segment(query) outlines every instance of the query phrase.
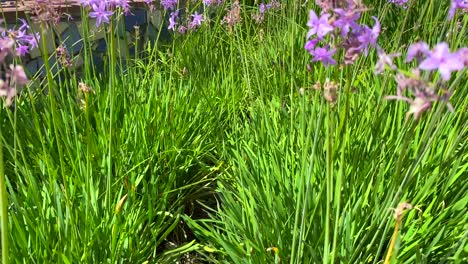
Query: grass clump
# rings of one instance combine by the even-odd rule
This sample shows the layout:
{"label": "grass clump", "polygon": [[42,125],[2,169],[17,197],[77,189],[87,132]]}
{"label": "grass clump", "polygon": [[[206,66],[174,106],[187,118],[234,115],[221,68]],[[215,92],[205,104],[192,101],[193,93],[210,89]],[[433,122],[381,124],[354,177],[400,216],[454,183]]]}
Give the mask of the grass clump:
{"label": "grass clump", "polygon": [[[447,81],[442,70],[406,61],[407,46],[422,40],[432,49],[440,42],[447,42],[453,52],[462,56],[468,19],[460,9],[447,21],[448,4],[408,1],[406,10],[385,1],[370,2],[358,21],[376,31],[378,21],[381,26],[378,42],[352,59],[345,45],[339,45],[339,30],[331,31],[313,48],[303,46],[317,34],[304,38],[311,26],[306,26],[310,10],[322,15],[323,8],[312,1],[267,2],[262,8],[251,1],[218,4],[207,1],[186,5],[166,9],[165,15],[177,21],[170,42],[146,43],[142,52],[126,60],[119,58],[115,51],[119,41],[115,36],[120,17],[121,6],[108,7],[117,19],[103,25],[109,47],[102,69],[93,68],[90,42],[84,45],[86,66],[83,73],[65,69],[57,73],[49,71],[46,78],[36,77],[17,97],[14,106],[5,107],[0,111],[4,174],[8,214],[2,213],[2,234],[8,234],[9,247],[2,245],[11,263],[30,262],[79,263],[281,263],[462,263],[467,261],[468,182],[466,177],[468,125],[466,71],[453,69]],[[384,55],[381,51],[404,54],[385,64],[380,76],[375,73],[375,65]],[[337,66],[320,64],[317,47],[336,51],[332,58]],[[403,76],[411,82],[406,90],[394,81],[395,76]],[[194,11],[205,11],[201,27],[193,22]],[[82,14],[87,16],[93,7],[84,7]],[[411,71],[420,66],[420,75]],[[350,30],[348,45],[354,39]],[[182,24],[189,31],[181,33]]]}

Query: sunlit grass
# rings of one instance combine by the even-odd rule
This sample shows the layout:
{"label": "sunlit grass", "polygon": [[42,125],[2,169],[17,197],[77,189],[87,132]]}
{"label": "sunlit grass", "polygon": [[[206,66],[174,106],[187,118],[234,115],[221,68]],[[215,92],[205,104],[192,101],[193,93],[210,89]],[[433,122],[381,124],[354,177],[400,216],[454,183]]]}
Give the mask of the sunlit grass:
{"label": "sunlit grass", "polygon": [[[104,69],[85,68],[83,74],[69,72],[39,80],[21,92],[15,106],[1,110],[3,155],[8,198],[9,250],[11,263],[190,263],[194,261],[216,263],[382,263],[386,256],[394,263],[462,263],[467,261],[467,213],[468,195],[467,165],[468,111],[466,71],[454,77],[450,87],[455,113],[450,113],[444,104],[437,104],[417,121],[406,117],[409,106],[401,102],[384,100],[384,96],[395,93],[396,85],[391,75],[376,76],[373,71],[377,56],[375,51],[344,68],[327,68],[315,63],[310,72],[305,69],[310,57],[304,49],[308,10],[316,7],[312,0],[306,6],[291,0],[278,12],[270,15],[262,25],[253,25],[247,8],[243,9],[243,23],[231,31],[214,18],[211,24],[185,36],[176,36],[170,44],[148,45],[138,58],[125,61],[116,56],[112,34],[106,35],[110,46]],[[460,27],[446,20],[447,6],[434,1],[411,1],[407,11],[376,0],[365,19],[374,14],[382,20],[383,29],[379,44],[388,52],[405,52],[408,44],[421,39],[432,44],[445,39],[454,48],[464,47],[468,17],[460,18]],[[312,86],[327,79],[337,83],[337,101],[331,104],[322,91]],[[405,211],[396,229],[394,209],[405,200],[415,208]],[[394,246],[387,255],[395,231]],[[92,90],[83,92],[83,83]],[[91,46],[84,45],[88,57]],[[395,63],[404,67],[404,59]]]}

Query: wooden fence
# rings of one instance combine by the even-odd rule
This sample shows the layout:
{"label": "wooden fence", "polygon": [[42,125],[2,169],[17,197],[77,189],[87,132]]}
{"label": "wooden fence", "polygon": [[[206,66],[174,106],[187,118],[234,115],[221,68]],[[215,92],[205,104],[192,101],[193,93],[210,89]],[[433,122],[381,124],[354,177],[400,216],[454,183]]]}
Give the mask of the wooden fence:
{"label": "wooden fence", "polygon": [[[2,0],[0,10],[1,14],[0,17],[5,18],[7,23],[11,23],[20,18],[25,18],[28,13],[29,15],[36,5],[37,1],[31,0],[8,1]],[[53,6],[62,12],[67,14],[73,17],[80,17],[80,4],[78,0],[48,0],[47,4]],[[130,0],[129,2],[132,7],[140,7],[145,5],[144,0]]]}

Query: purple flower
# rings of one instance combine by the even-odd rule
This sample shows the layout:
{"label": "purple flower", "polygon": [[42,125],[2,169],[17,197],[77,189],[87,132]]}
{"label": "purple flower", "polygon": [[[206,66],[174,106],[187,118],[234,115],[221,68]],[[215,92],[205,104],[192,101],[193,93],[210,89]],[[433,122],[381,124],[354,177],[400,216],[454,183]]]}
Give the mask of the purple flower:
{"label": "purple flower", "polygon": [[346,64],[352,64],[357,60],[358,56],[362,54],[364,48],[362,44],[358,39],[359,35],[359,32],[352,31],[343,41],[341,45],[341,47],[343,47],[345,51],[344,62]]}
{"label": "purple flower", "polygon": [[429,48],[427,44],[424,42],[420,41],[409,46],[406,61],[409,62],[416,58],[419,62],[422,61],[423,57],[424,57],[430,54]]}
{"label": "purple flower", "polygon": [[458,53],[450,53],[449,48],[447,43],[443,42],[438,44],[428,56],[419,66],[420,69],[425,70],[433,70],[438,69],[441,75],[444,80],[449,80],[452,71],[455,71],[463,69],[464,63]]}
{"label": "purple flower", "polygon": [[15,66],[11,65],[10,66],[10,72],[9,74],[11,79],[10,82],[11,85],[17,85],[21,86],[26,85],[29,81],[24,70],[22,66],[18,65]]}
{"label": "purple flower", "polygon": [[203,20],[204,22],[203,15],[199,14],[197,13],[199,12],[195,12],[195,13],[191,15],[192,19],[193,20],[189,23],[189,27],[190,29],[194,29],[202,25]]}
{"label": "purple flower", "polygon": [[367,48],[370,44],[371,48],[376,46],[377,39],[380,33],[381,28],[380,23],[376,17],[371,17],[374,19],[375,23],[372,29],[371,30],[368,26],[364,26],[360,29],[362,29],[361,33],[358,37],[359,42],[361,43],[361,47],[367,52]]}
{"label": "purple flower", "polygon": [[309,38],[316,33],[319,38],[323,38],[325,35],[334,30],[333,26],[329,24],[329,19],[330,15],[328,14],[322,14],[320,18],[317,15],[313,10],[310,10],[309,16],[309,20],[307,24],[310,28],[307,34],[307,38]]}
{"label": "purple flower", "polygon": [[264,14],[266,10],[266,7],[264,3],[261,3],[259,6],[259,10],[260,14]]}
{"label": "purple flower", "polygon": [[105,2],[100,2],[99,5],[95,4],[92,5],[92,7],[93,11],[89,13],[89,16],[92,18],[96,18],[96,26],[99,27],[103,22],[105,23],[109,23],[109,17],[113,15],[113,12],[111,11],[106,10],[107,6],[106,6]]}
{"label": "purple flower", "polygon": [[113,3],[116,7],[127,8],[129,4],[128,1],[129,0],[112,0]]}
{"label": "purple flower", "polygon": [[[384,97],[388,100],[398,100],[406,102],[410,104],[410,108],[406,115],[406,119],[411,115],[413,115],[414,119],[418,120],[424,111],[428,110],[434,102],[443,102],[448,106],[449,111],[453,112],[453,107],[449,101],[450,97],[450,93],[446,91],[442,91],[442,95],[439,96],[439,92],[434,89],[431,85],[420,78],[419,71],[416,70],[412,76],[408,77],[399,72],[395,77],[398,85],[397,95]],[[413,99],[409,97],[403,96],[403,91],[407,89],[413,96],[415,98]]]}
{"label": "purple flower", "polygon": [[6,82],[2,79],[0,77],[0,97],[6,97],[6,105],[9,106],[11,105],[16,94],[16,88],[11,86]]}
{"label": "purple flower", "polygon": [[393,64],[393,58],[397,57],[401,55],[401,53],[387,54],[379,47],[377,45],[378,56],[379,54],[379,59],[376,65],[375,66],[374,71],[376,74],[380,74],[385,70],[385,66],[388,66],[390,69],[395,70],[398,68]]}
{"label": "purple flower", "polygon": [[334,1],[326,0],[315,0],[316,4],[322,9],[322,12],[327,12],[333,8],[335,7],[335,5]]}
{"label": "purple flower", "polygon": [[314,51],[314,50],[316,46],[319,41],[318,39],[314,39],[312,40],[308,40],[305,45],[304,47],[312,56]]}
{"label": "purple flower", "polygon": [[21,31],[22,31],[26,30],[30,28],[25,19],[21,19],[19,20],[23,23],[22,24],[18,30]]}
{"label": "purple flower", "polygon": [[178,27],[178,33],[181,34],[185,34],[187,30],[187,27],[183,25],[182,25]]}
{"label": "purple flower", "polygon": [[89,5],[89,8],[92,4],[96,4],[96,0],[80,0],[79,3],[84,7],[88,7]]}
{"label": "purple flower", "polygon": [[119,7],[123,9],[124,14],[130,14],[130,8],[128,0],[111,0],[114,7]]}
{"label": "purple flower", "polygon": [[224,0],[203,0],[203,3],[207,6],[212,6],[216,5],[219,6],[224,3]]}
{"label": "purple flower", "polygon": [[350,30],[350,29],[357,30],[361,27],[357,24],[356,20],[358,20],[360,16],[360,12],[355,9],[350,9],[346,10],[342,9],[335,9],[334,12],[339,15],[339,17],[333,24],[334,27],[339,28],[343,37],[347,35]]}
{"label": "purple flower", "polygon": [[337,49],[334,49],[328,50],[327,47],[316,47],[311,53],[313,56],[312,62],[320,61],[325,65],[323,66],[327,66],[331,64],[336,66],[336,62],[332,57]]}
{"label": "purple flower", "polygon": [[272,9],[275,10],[279,10],[281,8],[281,4],[276,0],[271,0],[270,3],[266,4],[266,9],[268,10]]}
{"label": "purple flower", "polygon": [[468,0],[452,0],[451,2],[451,6],[450,6],[448,19],[452,19],[455,14],[456,10],[459,9],[468,9]]}
{"label": "purple flower", "polygon": [[164,10],[172,10],[176,8],[178,1],[179,0],[161,0],[160,3],[163,6]]}
{"label": "purple flower", "polygon": [[3,40],[0,44],[0,50],[2,50],[0,57],[1,59],[6,53],[2,51],[4,50],[8,52],[12,52],[13,50],[6,46],[3,44],[9,44],[9,42],[5,42],[6,39],[10,39],[12,42],[10,43],[16,44],[15,53],[18,56],[24,56],[33,48],[37,47],[37,43],[36,38],[39,39],[39,33],[33,34],[27,34],[26,32],[29,28],[29,26],[25,20],[21,19],[22,25],[17,30],[11,29],[7,31],[3,31],[1,34]]}
{"label": "purple flower", "polygon": [[[2,37],[1,39],[0,37],[0,62],[3,62],[7,56],[13,53],[13,48],[15,44],[15,41],[10,38],[6,37]],[[0,79],[1,81],[1,77]]]}
{"label": "purple flower", "polygon": [[404,8],[408,7],[406,5],[408,1],[409,0],[389,0],[388,2],[402,7]]}
{"label": "purple flower", "polygon": [[17,56],[23,57],[24,56],[27,54],[28,54],[29,50],[29,46],[25,45],[21,45],[21,44],[16,47],[16,52]]}
{"label": "purple flower", "polygon": [[456,53],[458,57],[459,56],[461,60],[462,60],[465,67],[468,67],[468,47],[462,47],[464,48],[460,48]]}
{"label": "purple flower", "polygon": [[6,97],[6,104],[7,106],[11,105],[13,99],[17,92],[17,89],[27,84],[29,81],[24,70],[22,66],[18,65],[14,65],[10,64],[6,71],[6,80],[0,79],[0,97]]}
{"label": "purple flower", "polygon": [[168,29],[174,31],[175,31],[177,24],[176,20],[177,20],[179,13],[180,12],[176,11],[170,14],[169,23]]}

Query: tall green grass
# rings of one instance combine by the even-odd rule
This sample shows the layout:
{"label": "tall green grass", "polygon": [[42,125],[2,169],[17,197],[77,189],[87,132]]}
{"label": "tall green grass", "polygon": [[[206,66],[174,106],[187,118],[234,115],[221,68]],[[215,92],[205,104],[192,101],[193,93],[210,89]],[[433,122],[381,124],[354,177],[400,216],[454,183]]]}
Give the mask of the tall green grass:
{"label": "tall green grass", "polygon": [[[304,72],[307,55],[302,49],[303,41],[298,35],[307,32],[303,27],[308,9],[295,8],[291,3],[285,17],[272,26],[277,32],[267,37],[263,43],[256,43],[254,38],[242,40],[243,44],[239,53],[250,54],[252,59],[242,68],[247,72],[243,79],[262,81],[254,82],[257,91],[268,91],[249,103],[248,112],[240,116],[233,131],[227,136],[230,145],[225,150],[230,166],[219,180],[218,188],[220,204],[212,219],[189,221],[199,236],[218,250],[222,262],[235,263],[341,263],[382,262],[389,250],[395,220],[392,213],[399,203],[406,201],[416,208],[403,215],[402,227],[398,232],[391,259],[395,263],[430,263],[463,262],[467,260],[467,219],[468,183],[466,178],[467,160],[466,150],[467,126],[466,75],[460,74],[449,89],[454,92],[455,113],[449,113],[444,105],[437,105],[419,121],[405,120],[407,105],[385,100],[384,96],[395,92],[396,85],[389,75],[375,76],[372,71],[376,59],[374,54],[362,59],[348,69],[326,70],[318,66],[310,73]],[[411,2],[409,10],[398,10],[380,1],[369,14],[382,16],[384,31],[381,40],[382,47],[389,52],[403,52],[409,43],[421,39],[433,44],[446,39],[447,32],[453,32],[453,25],[446,21],[446,6],[433,1],[421,3]],[[310,88],[301,96],[298,88],[309,87],[317,81],[323,82],[328,77],[338,83],[340,88],[337,105],[331,107],[323,98],[323,94]],[[451,46],[455,48],[466,45],[466,17],[454,32],[448,35]],[[270,54],[274,54],[286,62],[284,68],[272,70]],[[285,88],[290,88],[290,94],[285,93]]]}
{"label": "tall green grass", "polygon": [[[196,262],[223,263],[382,263],[389,249],[395,226],[393,211],[404,200],[417,208],[404,213],[390,257],[393,263],[462,263],[467,261],[468,215],[467,145],[468,131],[466,71],[452,81],[454,113],[449,113],[444,105],[438,104],[418,121],[404,119],[409,107],[404,103],[384,100],[384,96],[395,93],[396,85],[390,75],[374,76],[375,51],[345,69],[314,66],[310,73],[305,69],[310,56],[303,49],[308,10],[316,7],[312,0],[305,6],[296,1],[287,1],[280,12],[269,15],[264,25],[253,25],[248,8],[243,8],[243,22],[231,32],[216,21],[189,35],[175,37],[170,44],[148,45],[138,58],[127,61],[120,60],[112,47],[118,40],[108,33],[110,48],[103,71],[99,72],[89,63],[82,76],[68,71],[60,82],[51,75],[38,86],[34,85],[23,91],[14,108],[0,111],[6,185],[9,199],[8,212],[10,259],[13,263],[187,263]],[[380,43],[388,52],[405,51],[404,46],[421,39],[433,44],[448,37],[452,48],[466,46],[467,17],[462,18],[460,27],[446,21],[447,5],[434,1],[411,1],[409,10],[396,9],[382,0],[372,2],[367,16],[378,15],[384,27]],[[323,92],[312,89],[312,85],[328,78],[339,85],[338,100],[334,106],[325,100]],[[80,81],[94,89],[87,94],[79,90]],[[85,45],[87,57],[91,46]]]}

